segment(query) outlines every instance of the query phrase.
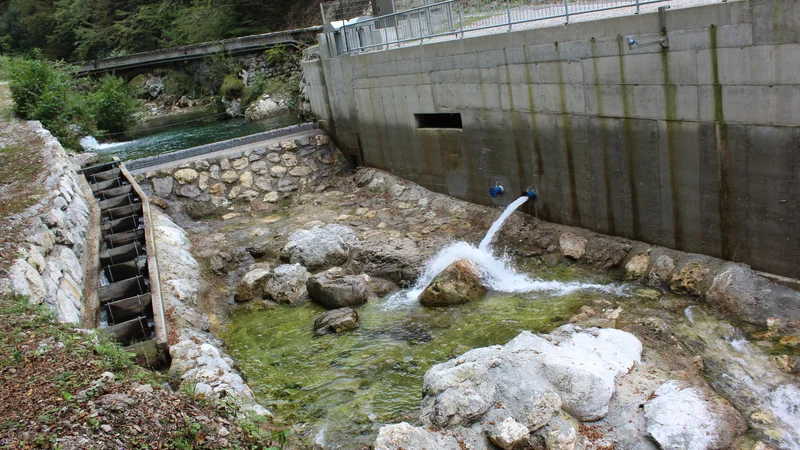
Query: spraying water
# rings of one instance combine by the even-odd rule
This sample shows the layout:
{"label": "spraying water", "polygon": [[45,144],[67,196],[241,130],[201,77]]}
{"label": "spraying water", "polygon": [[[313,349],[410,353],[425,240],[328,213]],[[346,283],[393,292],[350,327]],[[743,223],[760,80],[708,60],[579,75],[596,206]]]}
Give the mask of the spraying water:
{"label": "spraying water", "polygon": [[518,199],[507,207],[501,215],[492,225],[478,247],[466,242],[457,242],[445,247],[426,263],[424,270],[411,289],[397,294],[386,304],[393,307],[402,304],[412,304],[435,277],[453,263],[459,260],[466,259],[472,262],[476,267],[483,283],[490,290],[509,293],[540,292],[551,292],[560,295],[566,295],[579,290],[594,289],[609,292],[617,291],[617,286],[571,282],[545,281],[532,278],[514,271],[506,254],[495,258],[491,243],[503,224],[512,213],[529,199],[525,196]]}
{"label": "spraying water", "polygon": [[522,196],[508,206],[497,220],[493,223],[485,236],[477,248],[482,251],[490,251],[491,244],[495,236],[509,216],[513,213],[530,198],[527,196]]}

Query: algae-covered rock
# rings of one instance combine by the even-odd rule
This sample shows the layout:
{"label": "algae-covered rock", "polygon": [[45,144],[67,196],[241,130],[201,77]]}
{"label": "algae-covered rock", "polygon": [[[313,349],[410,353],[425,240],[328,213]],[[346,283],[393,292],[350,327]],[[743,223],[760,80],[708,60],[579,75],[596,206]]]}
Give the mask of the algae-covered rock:
{"label": "algae-covered rock", "polygon": [[334,333],[338,333],[349,330],[358,328],[360,324],[359,314],[354,309],[347,307],[325,312],[319,315],[314,322],[315,335],[320,336]]}
{"label": "algae-covered rock", "polygon": [[475,265],[467,260],[459,260],[452,264],[433,279],[420,296],[420,303],[426,306],[445,306],[461,304],[482,298],[486,293],[486,289],[482,284]]}
{"label": "algae-covered rock", "polygon": [[266,282],[271,275],[272,275],[269,266],[262,266],[254,269],[245,274],[237,286],[234,297],[237,302],[245,302],[263,297]]}

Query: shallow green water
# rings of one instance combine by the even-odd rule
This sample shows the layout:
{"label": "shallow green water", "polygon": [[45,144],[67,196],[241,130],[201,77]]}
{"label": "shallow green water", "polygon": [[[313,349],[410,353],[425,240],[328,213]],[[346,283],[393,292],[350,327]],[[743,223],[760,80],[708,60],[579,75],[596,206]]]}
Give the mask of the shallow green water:
{"label": "shallow green water", "polygon": [[108,158],[116,156],[123,160],[131,160],[170,152],[207,144],[263,132],[296,124],[302,121],[293,114],[286,114],[257,122],[246,122],[242,119],[231,119],[207,123],[202,120],[166,128],[162,131],[151,134],[145,130],[136,134],[134,140],[122,142],[100,144],[98,148],[89,150]]}
{"label": "shallow green water", "polygon": [[223,336],[232,355],[238,363],[260,402],[284,420],[306,426],[301,436],[310,442],[323,429],[328,448],[357,448],[371,444],[381,424],[416,418],[421,398],[422,377],[428,368],[477,347],[505,343],[523,331],[546,332],[563,322],[591,299],[604,295],[590,290],[561,297],[551,297],[541,294],[490,294],[482,301],[450,308],[423,308],[415,302],[390,297],[369,303],[359,308],[361,328],[346,333],[313,338],[313,323],[316,316],[326,310],[313,303],[260,311],[242,311],[234,315],[227,331]]}

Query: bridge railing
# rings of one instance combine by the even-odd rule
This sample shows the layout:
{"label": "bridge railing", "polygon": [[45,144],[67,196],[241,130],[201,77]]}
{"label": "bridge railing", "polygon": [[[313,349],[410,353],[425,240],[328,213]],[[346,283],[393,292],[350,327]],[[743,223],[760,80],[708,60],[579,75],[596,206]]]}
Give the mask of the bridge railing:
{"label": "bridge railing", "polygon": [[328,34],[333,38],[331,44],[339,55],[382,50],[393,44],[399,45],[415,41],[461,37],[466,33],[493,28],[506,27],[511,31],[514,25],[561,18],[568,24],[571,16],[622,8],[630,8],[637,14],[641,6],[654,3],[666,2],[670,0],[447,0],[435,2],[428,0],[430,4],[367,20],[354,19],[345,23],[336,31]]}

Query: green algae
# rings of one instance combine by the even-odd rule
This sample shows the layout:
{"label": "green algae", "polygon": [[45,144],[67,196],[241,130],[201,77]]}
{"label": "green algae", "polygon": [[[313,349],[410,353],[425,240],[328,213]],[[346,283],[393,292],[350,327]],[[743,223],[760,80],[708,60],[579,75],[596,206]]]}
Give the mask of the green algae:
{"label": "green algae", "polygon": [[386,423],[415,420],[421,399],[422,376],[432,365],[446,361],[471,349],[505,343],[523,331],[546,332],[563,323],[582,306],[598,296],[597,292],[585,291],[564,296],[490,293],[484,300],[452,308],[423,308],[415,301],[390,297],[373,301],[357,309],[361,319],[360,329],[336,335],[313,338],[313,321],[325,309],[313,303],[271,310],[241,311],[235,314],[223,337],[259,401],[284,420],[294,423],[301,436],[308,442],[324,428],[327,441],[345,448],[355,448],[372,443],[379,427]]}

